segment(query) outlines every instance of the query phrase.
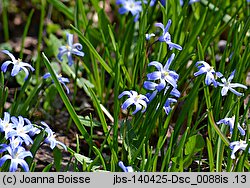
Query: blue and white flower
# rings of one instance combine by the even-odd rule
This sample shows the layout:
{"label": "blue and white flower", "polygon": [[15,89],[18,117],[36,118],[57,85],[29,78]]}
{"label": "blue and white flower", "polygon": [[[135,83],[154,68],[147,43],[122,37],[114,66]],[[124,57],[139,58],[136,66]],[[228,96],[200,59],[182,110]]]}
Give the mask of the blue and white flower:
{"label": "blue and white flower", "polygon": [[83,57],[85,55],[84,52],[80,51],[82,50],[82,45],[79,43],[77,43],[73,44],[73,34],[68,33],[66,34],[67,38],[67,44],[64,46],[59,47],[59,54],[57,56],[60,61],[62,61],[62,57],[65,53],[67,56],[68,60],[68,64],[70,67],[73,63],[73,61],[72,54],[76,54],[75,55]]}
{"label": "blue and white flower", "polygon": [[29,171],[29,167],[27,163],[24,159],[24,158],[29,157],[33,157],[30,151],[26,151],[22,146],[13,147],[15,146],[13,145],[2,144],[1,146],[0,144],[0,154],[6,151],[10,154],[7,154],[3,155],[0,159],[0,168],[6,162],[4,161],[10,160],[10,165],[9,170],[10,172],[14,172],[17,171],[19,163],[23,170],[27,172]]}
{"label": "blue and white flower", "polygon": [[171,56],[166,63],[164,67],[163,66],[162,64],[156,61],[154,61],[150,62],[148,66],[155,66],[157,69],[157,71],[147,74],[148,81],[149,80],[155,80],[153,81],[159,80],[160,83],[156,87],[159,92],[167,86],[167,83],[174,87],[172,88],[177,88],[177,81],[179,77],[179,76],[175,71],[169,70],[169,68],[174,58],[175,54],[172,54]]}
{"label": "blue and white flower", "polygon": [[177,102],[177,100],[173,98],[168,98],[165,103],[163,107],[164,110],[167,115],[172,111],[172,104]]}
{"label": "blue and white flower", "polygon": [[11,122],[10,121],[10,114],[8,112],[4,112],[4,117],[3,121],[0,117],[0,132],[4,132],[5,133],[5,137],[7,140],[8,136],[8,133],[14,130],[13,129],[14,124]]}
{"label": "blue and white flower", "polygon": [[116,3],[117,4],[121,4],[122,6],[123,7],[119,8],[119,12],[120,14],[124,14],[130,12],[131,12],[132,15],[136,17],[134,17],[134,22],[138,21],[140,13],[142,10],[142,8],[141,1],[129,0],[117,0]]}
{"label": "blue and white flower", "polygon": [[[71,93],[70,92],[69,88],[67,87],[66,83],[69,83],[70,82],[68,78],[62,77],[61,73],[60,75],[56,74],[57,77],[59,82],[65,87],[67,94]],[[51,78],[51,74],[50,73],[46,73],[43,77],[45,79],[49,78],[50,76]],[[53,79],[52,81],[54,82]]]}
{"label": "blue and white flower", "polygon": [[[235,141],[231,142],[229,147],[230,147],[231,150],[232,148],[231,157],[233,159],[235,159],[236,158],[235,153],[239,150],[244,150],[246,149],[248,144],[247,145],[246,141],[241,140],[239,141]],[[250,152],[250,148],[248,152],[249,154]]]}
{"label": "blue and white flower", "polygon": [[[234,127],[235,121],[235,116],[234,116],[230,118],[225,118],[218,121],[217,124],[224,124],[229,126],[230,130],[230,134],[232,135]],[[240,133],[243,137],[245,134],[245,130],[241,127],[239,123],[237,123],[237,127],[240,132]]]}
{"label": "blue and white flower", "polygon": [[163,33],[163,35],[159,37],[158,41],[159,40],[161,42],[166,42],[168,45],[170,50],[172,50],[174,48],[180,50],[182,50],[182,47],[180,45],[176,44],[171,41],[171,36],[169,32],[168,32],[172,22],[171,19],[169,19],[167,24],[165,28],[164,25],[161,23],[155,23],[156,28],[157,27],[160,27],[162,29]]}
{"label": "blue and white flower", "polygon": [[41,124],[46,128],[44,129],[47,134],[47,135],[44,141],[45,143],[50,144],[50,148],[53,149],[55,149],[53,148],[57,145],[61,145],[67,152],[67,147],[61,142],[56,140],[55,138],[56,136],[49,126],[45,122],[41,122]]}
{"label": "blue and white flower", "polygon": [[223,96],[227,95],[228,90],[237,95],[238,96],[243,96],[244,94],[239,92],[234,89],[234,88],[239,87],[244,89],[248,89],[246,88],[248,87],[242,84],[236,83],[231,83],[232,79],[234,78],[235,70],[230,74],[230,75],[228,79],[224,78],[225,77],[221,78],[222,83],[218,83],[219,86],[222,87],[221,94]]}
{"label": "blue and white flower", "polygon": [[223,76],[220,72],[215,72],[214,68],[207,63],[208,62],[203,61],[199,61],[196,63],[196,67],[199,69],[197,73],[196,71],[194,74],[194,76],[198,76],[204,74],[206,75],[205,80],[205,84],[208,85],[213,84],[216,88],[218,84],[218,82],[216,80],[217,77],[219,77],[219,78]]}
{"label": "blue and white flower", "polygon": [[29,133],[33,126],[32,124],[26,124],[23,117],[22,116],[18,116],[18,118],[17,118],[13,116],[12,118],[11,116],[11,120],[13,123],[13,130],[8,133],[8,138],[15,137],[19,137],[24,141],[26,145],[32,144],[33,142],[33,141],[30,137],[28,133]]}
{"label": "blue and white flower", "polygon": [[5,53],[7,55],[11,58],[11,62],[10,60],[6,61],[2,64],[1,69],[4,72],[6,72],[9,65],[12,64],[13,64],[13,67],[11,72],[11,76],[13,76],[13,77],[17,75],[22,69],[25,73],[26,74],[25,78],[26,80],[29,74],[29,72],[27,68],[26,67],[30,68],[31,72],[32,71],[36,70],[29,64],[24,62],[23,63],[21,59],[16,59],[13,54],[12,54],[7,50],[2,50],[1,52]]}
{"label": "blue and white flower", "polygon": [[118,165],[121,167],[124,172],[134,172],[133,168],[131,166],[127,166],[127,168],[122,161],[119,161]]}
{"label": "blue and white flower", "polygon": [[118,97],[119,99],[125,95],[127,95],[130,97],[122,104],[121,108],[124,110],[128,108],[129,106],[133,105],[137,108],[132,112],[133,115],[139,111],[140,110],[142,110],[142,113],[146,111],[147,107],[147,102],[149,101],[147,97],[145,95],[139,94],[135,91],[131,91],[133,90],[129,91],[123,91]]}

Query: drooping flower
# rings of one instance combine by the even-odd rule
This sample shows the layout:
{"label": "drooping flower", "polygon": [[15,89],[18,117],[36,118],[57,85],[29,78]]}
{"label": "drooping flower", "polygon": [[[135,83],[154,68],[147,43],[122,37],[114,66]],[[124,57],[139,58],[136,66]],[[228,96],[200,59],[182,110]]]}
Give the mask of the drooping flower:
{"label": "drooping flower", "polygon": [[45,126],[45,129],[44,129],[47,134],[47,136],[44,141],[45,143],[50,144],[50,148],[53,149],[54,149],[54,148],[57,144],[61,145],[67,152],[67,147],[61,142],[56,140],[55,138],[56,136],[49,126],[45,122],[41,122],[42,125]]}
{"label": "drooping flower", "polygon": [[149,80],[158,80],[161,82],[157,85],[156,89],[159,91],[160,91],[166,87],[167,83],[168,83],[174,87],[175,88],[177,88],[177,81],[179,77],[179,76],[175,71],[169,70],[169,68],[174,58],[175,54],[172,54],[170,58],[167,61],[164,67],[163,68],[162,64],[156,61],[153,61],[148,64],[148,66],[155,66],[157,69],[157,71],[147,74],[148,81]]}
{"label": "drooping flower", "polygon": [[[69,91],[70,93],[68,86],[67,88],[66,83],[69,83],[70,82],[68,78],[62,77],[62,75],[60,75],[56,74],[57,77],[59,82],[65,87],[67,94],[69,94]],[[46,73],[43,77],[45,79],[46,79],[52,76],[51,75],[50,73]],[[52,82],[54,82],[53,79]]]}
{"label": "drooping flower", "polygon": [[[235,121],[235,116],[230,117],[232,118],[225,118],[218,121],[217,124],[222,124],[222,123],[229,126],[230,130],[230,134],[234,133],[233,132]],[[241,127],[239,123],[237,123],[237,127],[240,132],[240,133],[243,137],[245,134],[245,130]]]}
{"label": "drooping flower", "polygon": [[[229,147],[230,147],[231,150],[232,148],[231,157],[233,159],[235,159],[236,158],[235,153],[239,150],[245,150],[248,144],[247,145],[246,141],[245,141],[239,140],[241,141],[235,141],[231,142]],[[250,147],[248,152],[249,154],[250,152]]]}
{"label": "drooping flower", "polygon": [[142,110],[142,113],[146,111],[148,99],[145,95],[139,94],[135,91],[131,91],[133,90],[129,91],[123,91],[118,97],[119,99],[125,95],[127,95],[130,97],[122,104],[121,108],[124,110],[128,108],[129,106],[134,105],[135,105],[136,109],[132,112],[133,115],[139,111],[140,110]]}
{"label": "drooping flower", "polygon": [[136,17],[134,17],[134,22],[138,21],[140,13],[142,10],[142,8],[141,1],[129,0],[117,0],[116,3],[117,4],[121,4],[122,6],[123,7],[119,8],[119,12],[120,14],[124,14],[128,12],[131,12],[132,15]]}
{"label": "drooping flower", "polygon": [[29,171],[29,167],[27,163],[24,159],[24,158],[28,157],[32,157],[32,155],[30,151],[26,151],[22,146],[18,146],[14,147],[14,145],[11,145],[3,144],[1,145],[0,146],[0,153],[6,151],[10,154],[7,154],[3,155],[0,159],[0,167],[4,164],[6,160],[11,160],[9,170],[10,172],[14,172],[17,171],[18,165],[20,164],[24,171],[28,172]]}
{"label": "drooping flower", "polygon": [[119,161],[118,165],[121,167],[124,172],[134,172],[133,168],[131,166],[127,166],[127,168],[122,161]]}
{"label": "drooping flower", "polygon": [[22,116],[18,116],[18,118],[17,118],[13,116],[12,118],[11,116],[11,120],[13,123],[13,130],[8,133],[8,138],[15,137],[19,137],[24,141],[26,145],[32,144],[33,142],[33,141],[30,137],[28,133],[29,133],[29,132],[32,128],[33,127],[32,124],[26,124],[23,117]]}
{"label": "drooping flower", "polygon": [[11,76],[15,76],[22,70],[24,71],[26,75],[25,79],[27,79],[27,78],[29,74],[29,72],[27,68],[26,67],[30,68],[31,72],[32,71],[36,70],[29,64],[24,62],[23,63],[21,59],[16,59],[13,54],[12,54],[7,50],[2,50],[1,52],[5,53],[7,55],[11,58],[11,61],[9,60],[6,61],[2,64],[1,69],[4,73],[5,72],[7,71],[7,67],[11,64],[13,64],[13,67],[11,72]]}
{"label": "drooping flower", "polygon": [[169,32],[168,33],[169,27],[170,27],[172,22],[171,19],[169,19],[167,24],[165,28],[164,25],[161,23],[155,23],[156,28],[157,27],[160,27],[162,29],[163,33],[163,35],[159,37],[158,41],[159,40],[161,42],[166,42],[168,45],[170,50],[172,50],[174,48],[180,50],[182,50],[182,47],[180,45],[176,44],[171,41],[171,36]]}
{"label": "drooping flower", "polygon": [[172,111],[172,103],[176,103],[178,101],[176,99],[172,98],[168,98],[165,103],[163,107],[164,110],[167,115],[171,112],[169,111]]}
{"label": "drooping flower", "polygon": [[198,76],[202,74],[206,74],[205,80],[205,84],[208,85],[210,85],[212,82],[214,86],[217,87],[218,83],[216,80],[217,77],[222,77],[222,74],[219,72],[215,72],[214,68],[204,61],[199,61],[196,63],[196,67],[199,69],[197,73],[196,71],[194,74],[194,76]]}
{"label": "drooping flower", "polygon": [[73,63],[73,61],[72,54],[76,54],[75,55],[83,57],[85,55],[84,52],[80,51],[82,50],[82,45],[79,43],[77,43],[73,44],[73,34],[68,33],[66,34],[67,40],[67,44],[64,46],[59,47],[59,54],[57,56],[60,61],[62,61],[62,57],[65,53],[67,56],[68,60],[68,64],[70,67]]}
{"label": "drooping flower", "polygon": [[228,79],[224,78],[225,77],[221,78],[222,83],[218,83],[218,85],[222,87],[221,94],[223,96],[225,96],[227,93],[229,89],[230,91],[238,96],[243,96],[244,94],[239,92],[234,89],[234,88],[238,87],[242,88],[247,89],[247,86],[243,85],[244,84],[235,83],[231,83],[232,79],[234,78],[235,70],[230,74],[230,75]]}

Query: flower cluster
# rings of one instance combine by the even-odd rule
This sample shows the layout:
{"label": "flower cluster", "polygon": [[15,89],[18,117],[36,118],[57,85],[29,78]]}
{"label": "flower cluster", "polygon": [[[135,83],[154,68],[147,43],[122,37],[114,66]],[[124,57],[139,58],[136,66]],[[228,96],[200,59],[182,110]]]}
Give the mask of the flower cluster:
{"label": "flower cluster", "polygon": [[[11,117],[8,112],[4,112],[4,116],[2,120],[0,117],[0,134],[4,139],[4,143],[0,144],[0,151],[1,155],[0,162],[0,166],[1,168],[6,161],[10,160],[9,171],[13,172],[18,170],[19,166],[20,165],[24,171],[29,171],[29,166],[26,161],[26,158],[30,157],[34,157],[31,152],[26,149],[32,145],[34,141],[33,140],[38,134],[42,133],[47,136],[45,136],[43,142],[49,144],[51,149],[54,149],[56,145],[60,145],[66,150],[67,150],[66,146],[60,142],[55,139],[55,134],[48,125],[44,122],[40,122],[40,125],[31,124],[30,120],[21,116],[16,117],[14,116]],[[20,59],[16,59],[13,54],[6,50],[2,50],[1,52],[9,56],[11,60],[7,60],[2,64],[1,69],[4,72],[6,72],[9,65],[13,65],[11,73],[11,76],[15,76],[23,70],[26,75],[25,78],[26,80],[29,75],[29,70],[34,71],[35,69],[28,63],[24,62]],[[67,45],[59,47],[58,59],[62,62],[62,56],[66,53],[68,60],[68,64],[71,66],[73,63],[72,53],[81,57],[85,54],[81,51],[82,45],[78,43],[73,44],[73,35],[68,33],[67,34]],[[66,83],[69,83],[69,79],[65,78],[60,75],[56,74],[57,78],[64,87],[69,94],[69,89],[66,85]],[[47,73],[42,77],[45,79],[51,77],[51,73]]]}
{"label": "flower cluster", "polygon": [[42,126],[33,125],[30,120],[21,116],[16,117],[14,116],[11,117],[9,113],[5,111],[3,120],[0,117],[0,132],[4,134],[5,142],[6,143],[0,144],[0,153],[5,153],[0,159],[0,167],[8,160],[10,160],[10,164],[9,171],[13,172],[18,170],[18,164],[22,167],[24,171],[29,171],[29,167],[25,159],[25,158],[29,157],[33,157],[32,153],[24,149],[31,144],[33,144],[33,138],[42,131],[45,131],[46,136],[43,142],[49,144],[52,150],[58,144],[62,146],[66,150],[67,150],[66,146],[62,143],[56,140],[54,133],[45,122],[41,122]]}
{"label": "flower cluster", "polygon": [[[120,94],[118,98],[120,98],[125,95],[127,95],[130,97],[122,105],[123,110],[128,108],[132,104],[136,106],[136,108],[132,114],[134,114],[143,108],[142,112],[146,112],[147,104],[151,102],[159,92],[164,91],[164,96],[171,87],[170,94],[178,98],[180,97],[180,93],[177,88],[177,83],[179,76],[174,70],[170,70],[170,66],[175,56],[174,52],[167,61],[165,65],[163,65],[157,61],[151,61],[147,66],[154,66],[157,70],[153,72],[147,74],[147,81],[144,82],[144,88],[150,91],[150,93],[147,93],[146,96],[141,94],[140,95],[135,91],[124,91]],[[181,46],[172,42],[171,37],[168,31],[172,21],[169,19],[166,27],[161,23],[156,23],[155,25],[163,30],[163,35],[158,38],[159,42],[166,42],[171,50],[175,48],[179,50],[183,50]],[[172,104],[177,102],[177,100],[171,97],[166,99],[163,108],[167,115],[172,109]],[[146,35],[147,40],[151,37],[156,35],[152,33]]]}
{"label": "flower cluster", "polygon": [[[245,150],[248,144],[244,141],[240,140],[241,141],[235,141],[231,142],[229,147],[230,147],[231,150],[232,148],[231,157],[233,159],[235,159],[235,153],[239,150]],[[236,124],[235,120],[235,116],[230,117],[232,118],[225,118],[218,121],[217,124],[224,124],[229,126],[231,136],[233,133],[235,124]],[[245,130],[241,127],[239,123],[237,121],[237,127],[239,131],[242,136],[245,136]],[[249,152],[250,154],[250,150],[249,148]]]}
{"label": "flower cluster", "polygon": [[[213,67],[208,64],[207,62],[203,61],[198,61],[196,64],[196,65],[199,70],[193,74],[195,75],[193,76],[198,76],[203,74],[207,75],[205,77],[205,84],[207,85],[211,85],[212,83],[214,87],[220,86],[221,88],[222,86],[221,95],[223,96],[227,95],[228,91],[230,91],[236,95],[239,96],[243,96],[243,93],[241,93],[235,90],[234,88],[241,87],[239,88],[247,89],[247,86],[237,83],[231,83],[232,79],[233,79],[235,74],[235,70],[232,72],[228,78],[228,79],[225,78],[222,73],[218,72],[215,71]],[[220,82],[216,79],[221,78],[221,82]]]}

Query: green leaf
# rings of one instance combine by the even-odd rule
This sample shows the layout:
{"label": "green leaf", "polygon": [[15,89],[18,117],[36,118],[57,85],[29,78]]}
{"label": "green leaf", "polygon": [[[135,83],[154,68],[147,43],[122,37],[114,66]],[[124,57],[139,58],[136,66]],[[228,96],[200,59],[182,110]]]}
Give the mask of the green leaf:
{"label": "green leaf", "polygon": [[74,18],[72,10],[71,12],[69,8],[60,1],[58,0],[48,0],[49,3],[53,4],[53,5],[57,10],[61,12],[69,19],[73,21],[74,19]]}
{"label": "green leaf", "polygon": [[62,155],[62,154],[61,150],[57,147],[56,146],[53,150],[54,162],[55,167],[57,172],[60,172],[61,170]]}
{"label": "green leaf", "polygon": [[203,137],[200,135],[195,135],[190,137],[189,137],[185,145],[185,155],[193,155],[193,154],[198,152],[204,148],[205,144]]}

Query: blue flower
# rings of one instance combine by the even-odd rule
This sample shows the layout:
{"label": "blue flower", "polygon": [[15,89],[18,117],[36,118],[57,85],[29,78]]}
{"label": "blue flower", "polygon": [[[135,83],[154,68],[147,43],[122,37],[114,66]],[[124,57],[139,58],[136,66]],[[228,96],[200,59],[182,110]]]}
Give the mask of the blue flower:
{"label": "blue flower", "polygon": [[[152,99],[157,95],[157,93],[161,91],[163,89],[157,90],[160,88],[157,83],[149,81],[145,81],[144,83],[144,87],[145,89],[153,91],[151,94],[147,94],[147,96],[149,100],[149,102],[153,100]],[[170,94],[178,98],[180,97],[180,93],[177,88],[172,88],[172,91],[171,89]],[[166,88],[165,86],[164,94],[166,94],[166,93],[170,87],[171,86],[167,86]]]}
{"label": "blue flower", "polygon": [[[239,150],[245,150],[248,144],[247,145],[246,141],[239,140],[241,141],[235,141],[231,142],[229,147],[230,147],[231,150],[232,148],[231,157],[233,159],[237,158],[235,157],[235,153]],[[248,152],[249,154],[250,152],[250,147]]]}
{"label": "blue flower", "polygon": [[131,166],[127,166],[127,168],[122,161],[119,161],[118,165],[121,167],[124,172],[134,172],[132,167]]}
{"label": "blue flower", "polygon": [[45,126],[45,129],[44,129],[47,134],[47,136],[44,141],[45,143],[50,144],[50,148],[53,149],[54,149],[54,148],[57,144],[61,145],[67,152],[67,147],[61,142],[58,141],[54,138],[56,137],[54,133],[51,129],[45,122],[41,122],[42,125]]}
{"label": "blue flower", "polygon": [[121,4],[122,6],[123,7],[119,8],[119,12],[120,14],[124,14],[128,12],[132,12],[131,13],[134,17],[135,15],[134,22],[138,21],[139,17],[139,15],[142,10],[141,2],[140,1],[130,0],[117,0],[116,3],[117,4]]}
{"label": "blue flower", "polygon": [[[61,77],[63,76],[61,75],[56,74],[57,77],[59,82],[65,87],[67,94],[69,94],[69,92],[70,92],[68,87],[67,87],[65,83],[69,83],[70,82],[68,78]],[[45,79],[49,78],[50,76],[51,78],[51,74],[50,73],[46,73],[43,77]]]}
{"label": "blue flower", "polygon": [[160,91],[165,88],[167,83],[168,83],[174,87],[175,88],[177,88],[177,81],[179,77],[179,76],[175,71],[169,70],[169,68],[174,58],[175,54],[172,54],[171,56],[166,63],[164,67],[163,68],[162,64],[156,61],[154,61],[150,62],[148,66],[152,66],[152,65],[156,67],[158,71],[153,72],[148,74],[147,75],[148,80],[159,80],[160,82],[157,87],[156,87],[158,91]]}
{"label": "blue flower", "polygon": [[205,84],[208,85],[210,85],[212,82],[214,86],[217,87],[218,83],[216,80],[217,77],[222,77],[222,74],[219,72],[215,72],[214,68],[209,65],[209,64],[204,61],[198,61],[196,64],[197,68],[199,69],[198,72],[196,72],[195,71],[194,76],[198,76],[202,74],[206,74],[205,80]]}
{"label": "blue flower", "polygon": [[73,44],[73,34],[68,33],[66,34],[67,38],[67,42],[66,46],[62,46],[59,48],[59,52],[58,56],[57,56],[60,61],[62,61],[62,57],[65,53],[67,55],[69,67],[70,66],[73,64],[72,54],[74,54],[82,57],[84,56],[84,52],[80,51],[81,49],[82,51],[82,45],[79,43],[77,43]]}
{"label": "blue flower", "polygon": [[29,74],[28,69],[25,67],[29,67],[32,71],[36,70],[29,64],[24,62],[23,63],[21,59],[16,59],[13,54],[12,54],[7,50],[2,50],[1,52],[5,53],[7,55],[11,58],[11,62],[10,60],[6,61],[2,64],[1,69],[4,73],[5,72],[7,71],[7,67],[11,64],[13,64],[13,67],[11,72],[11,76],[15,76],[22,70],[24,71],[26,75],[25,79],[27,79],[27,78]]}
{"label": "blue flower", "polygon": [[[230,128],[230,134],[234,133],[233,132],[235,121],[235,116],[234,116],[230,118],[225,118],[218,121],[217,124],[223,124],[221,123],[228,125]],[[238,124],[240,123],[237,123],[237,127],[240,132],[240,133],[243,137],[245,134],[245,130]]]}
{"label": "blue flower", "polygon": [[11,117],[11,121],[12,121],[14,125],[13,126],[14,129],[8,133],[8,138],[13,137],[19,137],[24,141],[26,145],[30,145],[28,144],[33,143],[33,141],[28,134],[29,132],[33,127],[33,125],[31,124],[25,124],[24,118],[22,116],[18,116],[18,120],[16,117]]}
{"label": "blue flower", "polygon": [[163,107],[163,109],[164,109],[166,114],[168,115],[172,109],[172,103],[176,103],[178,101],[176,99],[172,98],[168,98],[165,103]]}
{"label": "blue flower", "polygon": [[241,88],[247,89],[247,86],[243,85],[244,84],[235,83],[231,83],[232,79],[234,78],[235,70],[230,74],[230,75],[228,79],[225,79],[224,77],[221,79],[222,83],[218,83],[218,85],[222,87],[221,94],[223,96],[225,96],[227,94],[228,90],[229,90],[238,96],[243,96],[244,94],[239,92],[232,88],[240,87]]}
{"label": "blue flower", "polygon": [[139,94],[135,91],[131,91],[133,90],[129,91],[123,91],[118,97],[119,99],[125,95],[127,95],[130,97],[122,104],[121,108],[124,110],[128,108],[129,106],[134,105],[135,105],[136,109],[132,112],[133,115],[139,111],[140,110],[142,110],[142,113],[146,111],[147,106],[147,102],[149,101],[147,97],[141,94],[137,95]]}
{"label": "blue flower", "polygon": [[10,154],[6,154],[0,158],[0,168],[5,162],[5,161],[10,159],[11,161],[9,169],[10,172],[14,172],[17,171],[18,165],[19,164],[20,164],[24,171],[28,172],[29,171],[29,167],[27,163],[24,159],[24,158],[28,157],[32,157],[32,155],[30,151],[26,151],[22,146],[13,147],[15,146],[11,145],[2,144],[0,147],[1,147],[0,151],[1,153],[5,151],[6,151]]}
{"label": "blue flower", "polygon": [[163,35],[159,37],[158,41],[159,40],[161,42],[166,42],[168,45],[170,50],[173,50],[171,49],[175,48],[179,50],[182,50],[182,47],[180,45],[176,44],[171,41],[171,36],[169,32],[168,31],[172,21],[170,20],[172,19],[169,19],[167,24],[165,28],[164,25],[161,23],[156,23],[155,25],[156,27],[160,27],[163,31]]}
{"label": "blue flower", "polygon": [[10,114],[8,112],[4,112],[4,117],[3,121],[0,117],[0,132],[4,132],[5,133],[5,137],[7,140],[8,136],[8,133],[14,130],[13,129],[14,124],[11,122],[10,121]]}

